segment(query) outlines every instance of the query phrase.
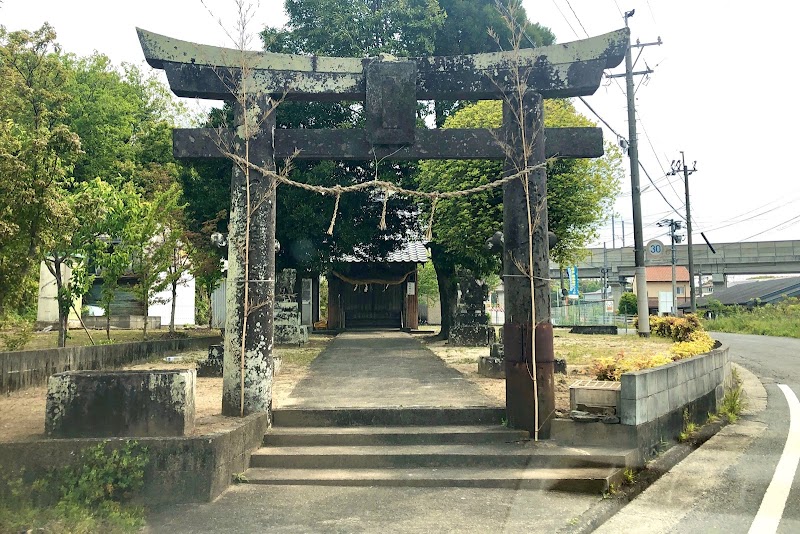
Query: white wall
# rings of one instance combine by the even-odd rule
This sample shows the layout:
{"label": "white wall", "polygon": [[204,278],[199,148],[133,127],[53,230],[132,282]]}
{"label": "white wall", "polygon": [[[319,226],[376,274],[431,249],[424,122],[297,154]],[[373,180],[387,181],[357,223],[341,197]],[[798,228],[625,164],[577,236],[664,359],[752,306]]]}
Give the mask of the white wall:
{"label": "white wall", "polygon": [[[51,324],[58,325],[58,313],[57,290],[55,277],[51,274],[44,262],[40,262],[39,288],[37,312],[37,322],[41,325]],[[76,328],[80,326],[79,319],[74,310],[70,310],[68,321],[68,328]],[[62,280],[68,281],[71,275],[71,269],[65,265],[62,265]],[[76,298],[74,302],[74,308],[80,311],[82,304],[82,298]]]}
{"label": "white wall", "polygon": [[[181,282],[177,288],[175,325],[195,325],[195,279],[189,275],[184,275]],[[150,306],[149,313],[151,317],[156,316],[160,316],[162,326],[168,326],[170,323],[172,300],[171,287],[169,287],[156,295],[156,300],[163,300],[165,303],[154,304]]]}

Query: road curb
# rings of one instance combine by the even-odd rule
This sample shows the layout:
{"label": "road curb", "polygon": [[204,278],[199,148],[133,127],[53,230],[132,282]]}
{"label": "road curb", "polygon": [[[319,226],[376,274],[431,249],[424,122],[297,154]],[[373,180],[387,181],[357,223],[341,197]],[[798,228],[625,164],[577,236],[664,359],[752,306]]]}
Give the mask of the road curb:
{"label": "road curb", "polygon": [[[730,425],[720,420],[703,426],[690,441],[675,445],[647,464],[644,470],[638,472],[636,481],[604,499],[579,516],[574,524],[568,525],[557,532],[565,534],[583,534],[593,532],[622,509],[631,501],[692,453],[701,448],[705,443],[722,429]],[[766,409],[767,392],[759,379],[751,372],[739,365],[732,364],[741,382],[743,393],[746,403],[741,416],[754,416]]]}

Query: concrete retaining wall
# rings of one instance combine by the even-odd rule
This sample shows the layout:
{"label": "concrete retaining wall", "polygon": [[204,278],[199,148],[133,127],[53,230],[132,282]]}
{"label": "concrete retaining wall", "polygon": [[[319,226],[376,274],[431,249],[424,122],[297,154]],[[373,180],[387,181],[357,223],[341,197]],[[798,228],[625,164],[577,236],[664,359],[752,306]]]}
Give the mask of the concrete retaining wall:
{"label": "concrete retaining wall", "polygon": [[655,421],[671,412],[682,410],[685,405],[713,393],[717,405],[724,395],[724,387],[731,374],[728,347],[722,347],[705,354],[674,362],[660,367],[622,374],[621,381],[620,403],[618,410],[622,425],[640,425]]}
{"label": "concrete retaining wall", "polygon": [[148,358],[156,354],[172,351],[205,348],[212,344],[220,343],[219,335],[209,337],[189,338],[78,347],[72,347],[0,353],[0,394],[33,386],[45,385],[49,376],[62,372],[76,370],[101,370],[110,369]]}
{"label": "concrete retaining wall", "polygon": [[[233,430],[210,435],[186,437],[135,438],[136,442],[146,447],[149,461],[145,469],[145,479],[140,499],[142,504],[150,506],[168,504],[211,501],[222,493],[231,483],[234,474],[243,472],[248,468],[251,452],[260,446],[269,424],[268,414],[261,413],[248,416]],[[125,444],[125,439],[46,439],[26,442],[0,444],[0,467],[9,480],[22,476],[29,482],[46,475],[50,470],[74,463],[83,449],[106,441],[109,447],[120,448]]]}

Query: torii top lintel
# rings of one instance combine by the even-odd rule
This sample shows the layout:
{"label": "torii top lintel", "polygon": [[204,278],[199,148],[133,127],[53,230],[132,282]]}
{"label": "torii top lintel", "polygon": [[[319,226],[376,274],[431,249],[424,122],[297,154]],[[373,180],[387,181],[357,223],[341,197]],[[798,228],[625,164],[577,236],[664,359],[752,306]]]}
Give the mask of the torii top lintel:
{"label": "torii top lintel", "polygon": [[[366,76],[368,64],[375,61],[387,61],[387,58],[348,58],[309,56],[238,50],[197,44],[137,29],[146,60],[152,67],[165,70],[172,90],[177,96],[225,100],[232,100],[231,87],[246,87],[248,93],[280,95],[296,100],[364,100],[367,88]],[[548,98],[557,98],[592,95],[599,87],[604,69],[615,67],[622,61],[629,43],[629,30],[625,28],[588,39],[533,49],[457,56],[399,58],[416,64],[416,98],[420,100],[437,99],[500,99],[504,93],[511,93],[516,87],[516,68],[525,73],[527,89]],[[245,84],[239,85],[243,64],[249,74]]]}

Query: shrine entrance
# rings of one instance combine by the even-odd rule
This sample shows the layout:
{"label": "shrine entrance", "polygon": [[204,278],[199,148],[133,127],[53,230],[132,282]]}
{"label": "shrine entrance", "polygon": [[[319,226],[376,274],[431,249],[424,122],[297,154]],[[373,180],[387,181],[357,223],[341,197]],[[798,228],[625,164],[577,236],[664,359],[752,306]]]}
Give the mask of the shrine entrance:
{"label": "shrine entrance", "polygon": [[[152,67],[164,70],[174,93],[179,96],[232,101],[235,109],[235,129],[175,129],[174,152],[178,158],[229,158],[235,163],[232,177],[229,243],[228,302],[225,342],[223,415],[237,415],[271,410],[273,315],[275,268],[275,188],[280,183],[338,196],[356,188],[373,188],[426,198],[432,201],[472,192],[425,193],[407,190],[385,182],[326,188],[297,183],[275,173],[275,159],[343,160],[504,159],[506,176],[486,187],[504,187],[503,266],[506,300],[504,333],[506,366],[506,412],[509,425],[543,438],[549,437],[549,420],[554,412],[553,349],[550,303],[545,161],[550,157],[593,158],[604,154],[600,128],[544,128],[542,99],[592,95],[598,88],[604,71],[621,63],[629,42],[627,28],[593,38],[541,48],[451,57],[397,58],[345,58],[313,57],[232,50],[195,44],[138,29],[145,57]],[[281,99],[315,101],[363,101],[367,126],[363,129],[275,129],[274,107]],[[503,100],[503,126],[501,130],[415,129],[418,100],[482,100]]]}

